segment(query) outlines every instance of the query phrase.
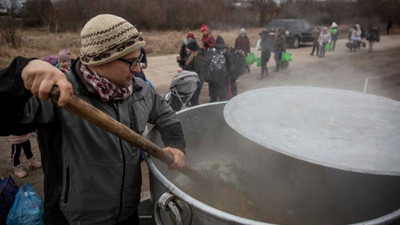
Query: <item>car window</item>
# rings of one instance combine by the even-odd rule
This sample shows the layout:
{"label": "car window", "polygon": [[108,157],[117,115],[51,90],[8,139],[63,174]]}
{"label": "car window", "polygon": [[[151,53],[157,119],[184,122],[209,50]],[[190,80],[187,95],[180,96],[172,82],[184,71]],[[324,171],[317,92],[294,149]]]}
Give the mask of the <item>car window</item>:
{"label": "car window", "polygon": [[305,21],[304,24],[305,31],[306,30],[310,30],[312,27],[310,23],[309,25],[309,23]]}
{"label": "car window", "polygon": [[299,30],[304,30],[304,25],[303,21],[296,21],[295,24],[297,25],[295,25],[298,31]]}
{"label": "car window", "polygon": [[279,27],[285,27],[285,25],[284,21],[281,21],[273,20],[268,24],[268,28]]}

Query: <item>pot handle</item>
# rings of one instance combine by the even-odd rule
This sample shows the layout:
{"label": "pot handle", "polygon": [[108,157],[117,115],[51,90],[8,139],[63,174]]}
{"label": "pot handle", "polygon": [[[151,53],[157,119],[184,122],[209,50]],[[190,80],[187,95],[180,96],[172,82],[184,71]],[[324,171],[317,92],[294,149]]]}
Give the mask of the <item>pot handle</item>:
{"label": "pot handle", "polygon": [[162,210],[166,212],[169,212],[170,217],[174,225],[190,225],[192,221],[192,213],[190,207],[184,202],[180,200],[170,193],[168,192],[164,192],[160,197],[156,203],[154,209],[154,217],[156,225],[161,225],[163,224],[160,215]]}

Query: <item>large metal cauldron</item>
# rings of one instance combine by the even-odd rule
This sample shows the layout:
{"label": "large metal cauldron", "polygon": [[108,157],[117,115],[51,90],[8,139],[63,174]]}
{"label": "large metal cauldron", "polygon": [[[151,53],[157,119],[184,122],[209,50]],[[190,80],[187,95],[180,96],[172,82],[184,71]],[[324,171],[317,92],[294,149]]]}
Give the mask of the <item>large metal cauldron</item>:
{"label": "large metal cauldron", "polygon": [[[203,171],[212,171],[225,181],[236,182],[237,196],[232,196],[242,200],[234,201],[226,196],[214,200],[203,198],[211,184],[204,185],[204,193],[190,193],[190,180],[176,172],[172,172],[161,162],[147,158],[146,160],[150,169],[150,180],[152,199],[155,205],[155,218],[157,223],[165,225],[174,224],[204,224],[208,225],[223,224],[284,224],[309,225],[316,224],[320,225],[339,224],[389,224],[400,220],[400,176],[377,175],[352,172],[331,168],[302,161],[265,148],[243,137],[230,128],[226,123],[223,116],[224,103],[202,105],[179,112],[178,116],[182,123],[187,143],[187,163]],[[152,130],[149,134],[150,140],[162,146],[158,132]],[[245,205],[241,207],[233,206],[239,204]]]}

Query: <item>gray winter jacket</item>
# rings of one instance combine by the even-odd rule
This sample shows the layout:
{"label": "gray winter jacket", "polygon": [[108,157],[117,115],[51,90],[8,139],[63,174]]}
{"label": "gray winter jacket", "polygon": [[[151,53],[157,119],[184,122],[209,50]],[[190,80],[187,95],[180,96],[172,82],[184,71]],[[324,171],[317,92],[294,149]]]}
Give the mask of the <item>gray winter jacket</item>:
{"label": "gray winter jacket", "polygon": [[[54,108],[50,101],[41,101],[36,98],[32,98],[25,107],[24,115],[21,120],[28,124],[31,119],[46,123],[56,118],[60,120],[61,131],[62,176],[60,208],[70,224],[114,224],[130,217],[136,211],[140,198],[141,180],[140,157],[139,149],[62,108]],[[167,103],[146,83],[141,79],[135,78],[134,93],[125,100],[112,100],[104,103],[99,96],[82,79],[79,69],[79,61],[74,64],[74,72],[70,72],[66,75],[74,88],[74,94],[142,135],[147,123],[152,123],[160,132],[165,145],[178,148],[184,150],[185,144],[179,121],[175,118],[175,113]]]}

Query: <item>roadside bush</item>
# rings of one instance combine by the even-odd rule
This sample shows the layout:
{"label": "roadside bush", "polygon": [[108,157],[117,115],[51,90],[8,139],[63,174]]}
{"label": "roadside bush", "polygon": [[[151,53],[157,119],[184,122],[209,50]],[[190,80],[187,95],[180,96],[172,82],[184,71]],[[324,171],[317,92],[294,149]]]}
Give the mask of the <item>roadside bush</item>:
{"label": "roadside bush", "polygon": [[15,19],[10,15],[9,16],[5,16],[1,18],[0,19],[0,35],[2,44],[11,46],[13,48],[17,48],[21,46],[22,40],[22,36],[19,29],[17,29],[17,27]]}

